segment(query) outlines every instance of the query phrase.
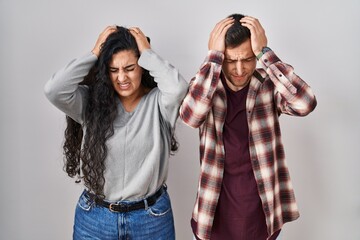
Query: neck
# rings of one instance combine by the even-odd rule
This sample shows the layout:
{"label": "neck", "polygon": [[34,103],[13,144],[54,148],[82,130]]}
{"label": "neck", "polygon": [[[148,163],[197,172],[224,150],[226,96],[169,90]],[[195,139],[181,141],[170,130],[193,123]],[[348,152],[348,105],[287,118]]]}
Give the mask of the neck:
{"label": "neck", "polygon": [[233,84],[230,80],[227,79],[225,75],[224,74],[224,78],[227,85],[232,91],[237,92],[241,90],[247,86],[249,85],[251,78],[251,77],[242,85],[237,86]]}
{"label": "neck", "polygon": [[120,95],[120,100],[123,106],[127,112],[131,112],[135,110],[136,107],[140,101],[143,96],[149,91],[142,86],[141,86],[137,94],[135,94],[131,96],[125,97],[121,97]]}

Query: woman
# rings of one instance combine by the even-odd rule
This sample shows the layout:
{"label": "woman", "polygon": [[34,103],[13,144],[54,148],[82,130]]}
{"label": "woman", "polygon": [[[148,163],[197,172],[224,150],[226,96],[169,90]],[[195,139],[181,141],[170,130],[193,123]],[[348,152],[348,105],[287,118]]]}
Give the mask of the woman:
{"label": "woman", "polygon": [[79,176],[85,187],[76,207],[73,239],[175,239],[174,224],[170,201],[165,184],[167,178],[169,153],[176,150],[177,144],[173,137],[179,106],[187,90],[187,83],[174,67],[162,59],[152,50],[146,37],[139,28],[126,28],[109,25],[100,35],[92,52],[72,61],[52,77],[45,86],[45,94],[53,104],[67,115],[68,126],[65,132],[64,152],[65,156],[65,169],[70,177]]}

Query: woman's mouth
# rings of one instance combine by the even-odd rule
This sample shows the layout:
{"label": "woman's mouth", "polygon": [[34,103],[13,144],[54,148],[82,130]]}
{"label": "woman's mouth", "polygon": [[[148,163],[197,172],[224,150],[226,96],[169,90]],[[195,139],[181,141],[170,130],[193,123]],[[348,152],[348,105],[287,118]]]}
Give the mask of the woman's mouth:
{"label": "woman's mouth", "polygon": [[121,90],[125,90],[129,88],[130,87],[130,83],[129,82],[123,83],[118,82],[118,84]]}

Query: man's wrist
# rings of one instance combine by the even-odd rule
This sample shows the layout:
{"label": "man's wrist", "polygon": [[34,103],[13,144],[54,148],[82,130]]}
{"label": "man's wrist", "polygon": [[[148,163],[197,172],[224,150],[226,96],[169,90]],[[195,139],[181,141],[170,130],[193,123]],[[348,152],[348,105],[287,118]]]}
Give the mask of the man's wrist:
{"label": "man's wrist", "polygon": [[222,65],[224,58],[224,54],[222,52],[215,50],[209,50],[208,52],[207,61],[209,62],[211,62]]}
{"label": "man's wrist", "polygon": [[271,49],[270,48],[265,46],[266,47],[263,47],[261,51],[259,52],[261,53],[256,54],[256,57],[258,61],[266,52],[271,51]]}

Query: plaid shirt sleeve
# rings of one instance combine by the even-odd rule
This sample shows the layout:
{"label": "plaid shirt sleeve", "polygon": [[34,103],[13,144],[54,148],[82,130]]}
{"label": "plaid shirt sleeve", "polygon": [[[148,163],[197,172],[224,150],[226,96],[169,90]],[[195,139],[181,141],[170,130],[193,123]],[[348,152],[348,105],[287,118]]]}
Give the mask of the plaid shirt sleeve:
{"label": "plaid shirt sleeve", "polygon": [[267,224],[269,236],[282,227],[284,223],[293,221],[299,217],[298,209],[285,157],[284,147],[282,143],[279,119],[281,113],[297,116],[304,116],[310,113],[316,106],[316,99],[309,86],[299,77],[294,72],[293,68],[289,65],[280,61],[273,51],[269,51],[259,59],[259,63],[264,68],[258,70],[264,79],[261,84],[256,81],[251,81],[247,101],[249,113],[248,117],[250,134],[249,139],[249,148],[254,174],[257,184]]}
{"label": "plaid shirt sleeve", "polygon": [[180,108],[180,117],[184,123],[191,127],[196,128],[200,127],[205,120],[207,115],[210,110],[212,106],[212,99],[217,87],[220,77],[221,70],[222,64],[224,57],[223,53],[215,51],[210,50],[205,60],[196,76],[191,80],[188,93],[184,99],[182,104]]}
{"label": "plaid shirt sleeve", "polygon": [[226,93],[220,79],[221,70],[224,57],[223,53],[215,51],[209,51],[207,56],[199,71],[190,83],[189,90],[180,108],[180,116],[184,123],[194,128],[199,128],[200,138],[200,155],[201,169],[198,186],[198,193],[192,216],[197,225],[195,235],[201,239],[210,239],[212,225],[217,203],[221,188],[224,165],[224,149],[222,141],[222,130],[226,112]]}
{"label": "plaid shirt sleeve", "polygon": [[315,97],[311,89],[300,77],[295,74],[292,66],[282,62],[274,53],[273,51],[269,51],[262,56],[259,60],[260,65],[265,69],[270,79],[275,85],[275,92],[274,94],[276,106],[277,106],[278,114],[282,113],[295,116],[306,116],[316,108],[317,102]]}

